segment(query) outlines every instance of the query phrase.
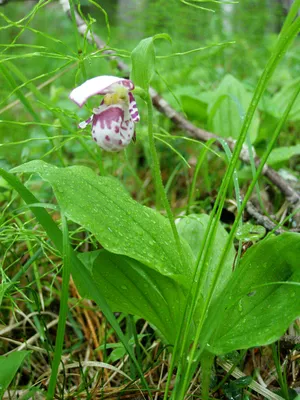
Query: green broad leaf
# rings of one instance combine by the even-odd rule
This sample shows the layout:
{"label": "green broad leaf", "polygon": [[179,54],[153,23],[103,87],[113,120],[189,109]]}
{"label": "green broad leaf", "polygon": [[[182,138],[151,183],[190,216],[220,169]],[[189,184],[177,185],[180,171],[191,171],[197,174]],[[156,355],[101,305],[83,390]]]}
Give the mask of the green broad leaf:
{"label": "green broad leaf", "polygon": [[235,237],[239,240],[243,241],[244,242],[251,242],[249,241],[255,242],[264,237],[266,233],[266,229],[263,226],[259,225],[254,225],[248,222],[238,228]]}
{"label": "green broad leaf", "polygon": [[119,347],[115,349],[111,352],[111,353],[109,357],[110,361],[111,362],[113,363],[123,358],[126,354],[126,349],[125,351],[124,347]]}
{"label": "green broad leaf", "polygon": [[[145,319],[155,326],[169,343],[174,343],[176,336],[176,327],[179,327],[182,316],[185,303],[185,288],[175,280],[165,276],[141,263],[128,257],[114,254],[104,250],[79,254],[80,259],[90,272],[91,278],[107,301],[112,311],[132,314]],[[80,277],[75,273],[73,276],[77,287],[81,287]],[[88,282],[84,282],[85,287],[88,288]]]}
{"label": "green broad leaf", "polygon": [[[296,233],[284,233],[279,236],[268,238],[251,247],[242,258],[240,265],[233,274],[226,288],[209,310],[209,316],[204,327],[202,340],[208,340],[209,351],[215,354],[223,354],[238,349],[244,349],[268,344],[277,340],[300,313],[300,268],[299,264],[300,254],[300,235]],[[212,325],[217,326],[211,337]]]}
{"label": "green broad leaf", "polygon": [[[153,209],[141,205],[132,199],[116,178],[99,176],[90,169],[82,166],[75,166],[64,168],[59,168],[39,160],[36,160],[14,168],[13,172],[23,172],[38,173],[45,181],[49,182],[53,189],[60,207],[65,216],[82,226],[94,234],[104,248],[113,253],[122,254],[137,260],[165,275],[177,276],[179,280],[184,279],[188,283],[191,272],[181,265],[172,231],[168,220]],[[191,258],[187,244],[183,243],[187,259]]]}
{"label": "green broad leaf", "polygon": [[0,398],[2,398],[9,385],[14,377],[25,358],[31,352],[27,351],[17,351],[5,356],[0,356]]}
{"label": "green broad leaf", "polygon": [[[196,260],[203,241],[210,217],[206,214],[192,214],[181,219],[177,225],[178,231],[181,237],[183,237],[189,244]],[[208,275],[206,279],[206,285],[204,285],[204,293],[201,293],[204,299],[211,284],[212,277],[217,266],[224,247],[228,238],[228,234],[221,224],[219,222],[215,242],[210,257]],[[235,250],[232,244],[229,251],[215,291],[215,297],[223,290],[232,274],[233,264],[235,256]]]}
{"label": "green broad leaf", "polygon": [[[273,98],[271,102],[272,104],[273,115],[278,118],[280,118],[282,114],[282,110],[284,110],[286,106],[294,95],[300,83],[300,78],[292,80],[289,84],[284,86]],[[288,120],[295,121],[300,121],[300,96],[298,96],[295,102],[289,115]]]}
{"label": "green broad leaf", "polygon": [[171,38],[168,34],[162,33],[153,36],[142,40],[134,49],[131,54],[132,67],[131,78],[135,85],[140,87],[144,89],[144,90],[148,90],[150,85],[151,80],[155,71],[155,52],[154,41],[157,39],[165,39],[171,42]]}
{"label": "green broad leaf", "polygon": [[185,113],[189,118],[200,121],[206,121],[207,117],[207,107],[208,109],[207,103],[206,103],[195,97],[190,96],[186,95],[182,95],[181,98],[182,107]]}
{"label": "green broad leaf", "polygon": [[256,140],[259,141],[257,142],[264,141],[269,142],[270,138],[275,130],[278,124],[278,118],[276,118],[268,112],[269,113],[264,113],[263,117],[260,124],[258,135]]}
{"label": "green broad leaf", "polygon": [[[240,133],[243,122],[243,118],[246,113],[252,97],[252,95],[247,92],[243,84],[231,75],[226,75],[220,84],[215,93],[214,99],[210,102],[208,110],[209,119],[208,120],[209,127],[212,132],[226,138],[230,137],[237,139]],[[256,111],[249,129],[249,134],[251,142],[254,142],[258,134],[259,120],[258,114]]]}
{"label": "green broad leaf", "polygon": [[296,156],[300,155],[300,144],[298,144],[294,146],[281,147],[273,149],[269,156],[268,161],[267,161],[269,165],[273,165],[279,163],[284,162],[295,156]]}

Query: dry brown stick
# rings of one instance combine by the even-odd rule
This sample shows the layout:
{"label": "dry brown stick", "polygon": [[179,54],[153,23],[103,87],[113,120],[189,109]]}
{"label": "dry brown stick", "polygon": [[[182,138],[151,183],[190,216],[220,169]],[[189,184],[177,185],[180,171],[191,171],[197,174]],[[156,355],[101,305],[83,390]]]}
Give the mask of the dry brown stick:
{"label": "dry brown stick", "polygon": [[[279,234],[286,231],[282,227],[278,227],[278,223],[274,223],[271,219],[261,213],[254,205],[251,201],[247,201],[246,209],[248,213],[251,217],[255,219],[258,224],[263,226],[269,231],[274,231],[275,234]],[[299,228],[295,227],[297,228],[292,228],[288,230],[291,232],[299,232]]]}
{"label": "dry brown stick", "polygon": [[[253,204],[250,200],[247,203],[246,209],[249,214],[256,220],[258,224],[263,226],[269,231],[271,231],[276,228],[277,225],[266,216],[261,214]],[[277,233],[282,233],[284,229],[279,228],[274,232]]]}
{"label": "dry brown stick", "polygon": [[[186,132],[190,136],[205,142],[213,138],[217,140],[221,138],[217,135],[197,127],[186,119],[169,105],[153,88],[150,88],[150,93],[153,104],[157,110],[165,115],[176,125]],[[295,206],[297,206],[300,202],[300,194],[296,191],[274,170],[270,166],[265,165],[262,172],[285,196],[288,202]],[[116,65],[119,70],[127,75],[129,70],[128,66],[122,61],[116,58],[111,50],[103,50],[103,53],[108,55],[112,59],[116,61]],[[85,35],[88,28],[85,22],[75,10],[74,13],[78,30],[81,35]],[[94,34],[92,36],[89,31],[86,37],[90,42],[95,43],[99,49],[105,49],[105,44],[100,37]],[[243,149],[240,155],[241,160],[249,164],[250,162],[249,154],[247,148]],[[65,12],[71,17],[70,8],[68,0],[60,0],[60,4],[62,5]],[[231,139],[226,140],[232,150],[236,142]],[[260,161],[259,157],[255,157],[256,166],[259,165]],[[221,143],[217,141],[217,145],[221,148]]]}

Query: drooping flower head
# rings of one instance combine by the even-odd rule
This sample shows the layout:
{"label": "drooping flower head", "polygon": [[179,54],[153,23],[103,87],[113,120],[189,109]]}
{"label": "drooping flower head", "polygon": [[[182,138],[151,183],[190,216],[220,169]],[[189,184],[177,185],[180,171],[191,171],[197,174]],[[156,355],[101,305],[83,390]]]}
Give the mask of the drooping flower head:
{"label": "drooping flower head", "polygon": [[85,121],[81,122],[79,125],[80,128],[85,128],[88,124],[92,123],[92,134],[93,138],[98,145],[105,150],[112,152],[121,150],[128,145],[135,136],[135,129],[134,124],[138,122],[140,118],[134,97],[131,92],[134,88],[133,82],[129,80],[112,76],[100,76],[88,80],[71,92],[69,98],[73,101],[81,108],[92,95],[104,95],[99,107],[93,109],[93,115]]}

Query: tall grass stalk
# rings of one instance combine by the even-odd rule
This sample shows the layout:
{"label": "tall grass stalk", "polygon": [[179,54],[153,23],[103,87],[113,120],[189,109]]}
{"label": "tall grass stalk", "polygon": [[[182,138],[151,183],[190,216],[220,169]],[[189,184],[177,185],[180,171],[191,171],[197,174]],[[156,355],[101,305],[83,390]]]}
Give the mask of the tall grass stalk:
{"label": "tall grass stalk", "polygon": [[68,228],[66,219],[62,212],[61,216],[62,220],[63,246],[63,265],[62,284],[62,288],[60,302],[59,319],[56,339],[54,356],[52,364],[52,369],[47,395],[47,400],[54,399],[57,377],[59,369],[59,365],[61,361],[62,352],[64,340],[65,329],[68,311],[69,285],[71,270],[70,248]]}
{"label": "tall grass stalk", "polygon": [[190,214],[190,210],[194,199],[195,191],[198,175],[200,171],[200,169],[205,159],[207,153],[209,149],[215,141],[214,137],[213,139],[208,140],[206,144],[208,146],[201,149],[197,162],[191,186],[189,193],[188,202],[186,212],[187,215]]}
{"label": "tall grass stalk", "polygon": [[[11,26],[17,26],[21,23],[25,21],[26,21],[25,25],[20,28],[22,28],[14,38],[10,45],[6,47],[1,51],[1,55],[2,54],[7,50],[11,47],[10,46],[15,44],[18,39],[22,34],[28,27],[30,23],[33,19],[38,11],[42,8],[48,4],[53,0],[46,0],[48,1],[40,0],[39,0],[38,4],[36,4],[30,12],[22,19],[16,22],[11,21]],[[0,15],[5,19],[6,19],[5,15],[1,13]]]}
{"label": "tall grass stalk", "polygon": [[284,395],[284,399],[288,399],[290,398],[288,385],[286,375],[286,368],[281,369],[283,368],[282,367],[280,363],[280,342],[277,343],[279,344],[273,343],[272,346],[272,353],[278,378],[282,393]]}
{"label": "tall grass stalk", "polygon": [[186,264],[179,235],[176,228],[172,212],[165,190],[162,179],[161,174],[158,156],[156,151],[154,138],[153,127],[153,107],[152,100],[148,91],[146,95],[146,100],[148,112],[148,134],[149,144],[152,161],[152,168],[154,175],[155,182],[157,193],[159,193],[168,217],[171,227],[177,248],[181,263],[183,266]]}

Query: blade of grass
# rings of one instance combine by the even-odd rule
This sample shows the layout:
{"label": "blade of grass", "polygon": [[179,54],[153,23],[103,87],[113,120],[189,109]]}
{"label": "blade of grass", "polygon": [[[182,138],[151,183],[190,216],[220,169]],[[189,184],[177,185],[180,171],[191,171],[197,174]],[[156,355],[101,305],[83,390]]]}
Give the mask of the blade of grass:
{"label": "blade of grass", "polygon": [[211,139],[206,143],[207,147],[205,147],[200,151],[195,170],[193,177],[192,184],[189,193],[188,202],[187,207],[186,214],[189,214],[191,206],[194,200],[194,197],[196,185],[197,180],[200,169],[205,158],[208,150],[210,147],[215,141],[215,139]]}
{"label": "blade of grass", "polygon": [[60,302],[59,318],[55,346],[54,358],[53,358],[51,375],[47,395],[47,400],[50,400],[54,398],[56,384],[58,371],[61,360],[63,346],[64,340],[65,329],[68,311],[69,285],[71,270],[70,245],[69,240],[69,236],[67,222],[65,216],[61,213],[62,223],[63,245],[63,265],[62,284],[62,288]]}
{"label": "blade of grass", "polygon": [[[71,63],[70,61],[49,72],[36,76],[34,78],[27,80],[26,76],[22,73],[20,69],[15,66],[12,62],[7,61],[5,65],[7,66],[9,70],[13,72],[23,83],[21,85],[17,85],[6,97],[1,100],[0,106],[8,100],[15,92],[20,91],[24,87],[28,87],[35,96],[39,100],[43,99],[41,92],[33,83],[33,82],[41,79],[46,78],[54,74],[61,74],[61,71],[67,68]],[[73,68],[75,64],[73,62],[72,66]],[[25,94],[24,97],[28,97]]]}
{"label": "blade of grass", "polygon": [[[11,280],[12,283],[17,283],[21,278],[27,271],[30,267],[43,253],[43,249],[41,246],[27,261],[19,270],[17,274],[15,274],[13,278]],[[13,287],[12,285],[11,290]]]}
{"label": "blade of grass", "polygon": [[[241,197],[239,185],[238,176],[237,170],[235,168],[233,175],[233,182],[235,191],[235,195],[237,206],[237,210],[240,210],[242,198]],[[228,161],[230,163],[232,156],[232,154],[228,145],[226,141],[222,139],[219,139],[222,145]],[[238,247],[236,258],[233,267],[234,269],[236,265],[238,265],[242,252],[242,248],[243,244],[241,240],[240,239]],[[243,223],[241,218],[239,221],[239,225],[240,227],[244,224]],[[247,138],[249,138],[249,135],[247,135]]]}
{"label": "blade of grass", "polygon": [[[24,95],[21,90],[16,90],[16,94],[24,106],[31,115],[36,122],[41,123],[41,121],[37,112],[35,111],[30,102]],[[10,86],[14,91],[17,86],[18,86],[15,80],[11,74],[6,66],[2,64],[0,64],[0,70]],[[47,129],[42,125],[41,125],[45,133],[48,137],[51,136]]]}
{"label": "blade of grass", "polygon": [[27,16],[23,18],[20,22],[24,21],[27,19],[28,19],[24,26],[17,35],[15,35],[13,40],[10,44],[10,46],[7,47],[2,50],[1,54],[3,53],[12,45],[15,44],[18,39],[19,38],[30,23],[34,17],[35,15],[39,10],[39,9],[44,7],[52,1],[53,0],[43,1],[45,0],[40,0],[27,15]]}

